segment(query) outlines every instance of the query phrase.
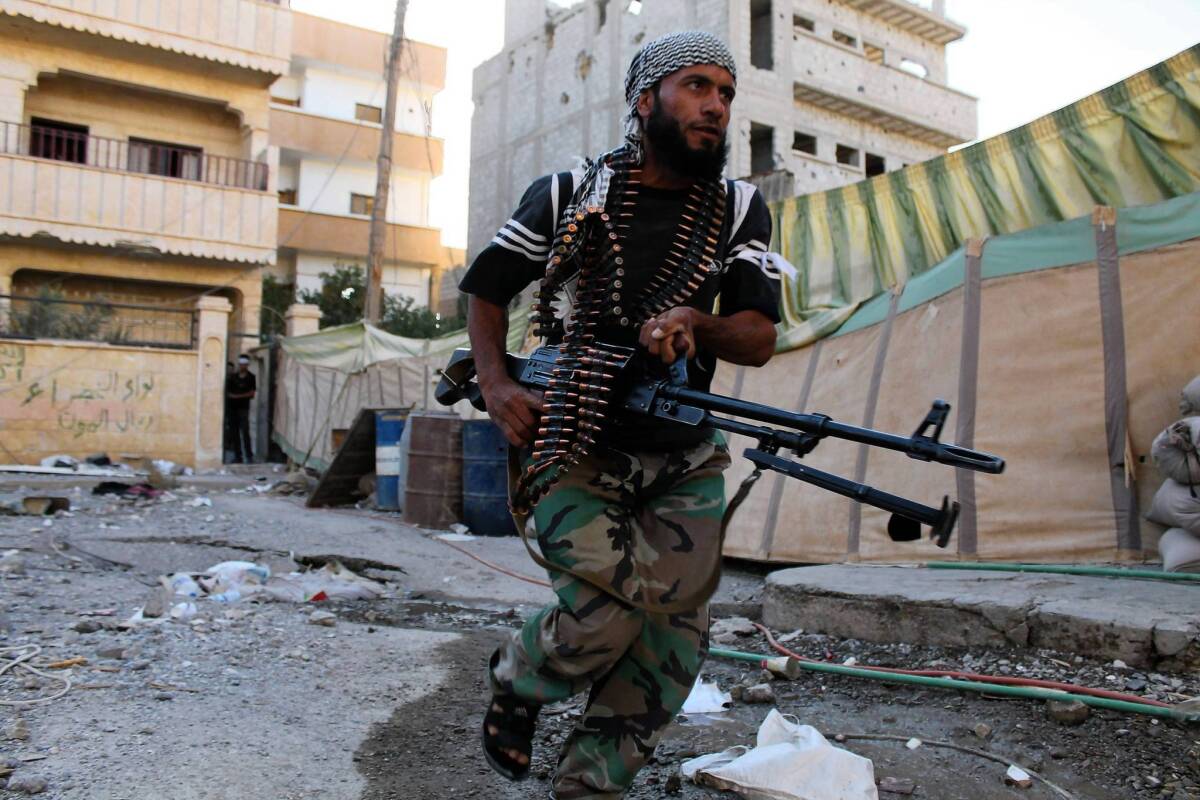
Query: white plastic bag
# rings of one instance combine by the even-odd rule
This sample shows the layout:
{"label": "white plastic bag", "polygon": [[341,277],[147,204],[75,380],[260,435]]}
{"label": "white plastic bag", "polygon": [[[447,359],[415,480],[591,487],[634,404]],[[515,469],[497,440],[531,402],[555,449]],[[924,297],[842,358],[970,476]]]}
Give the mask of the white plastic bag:
{"label": "white plastic bag", "polygon": [[702,677],[698,677],[682,708],[680,713],[684,715],[715,713],[725,712],[732,701],[730,693],[722,691],[716,682],[704,682]]}
{"label": "white plastic bag", "polygon": [[680,770],[698,783],[724,790],[735,791],[750,800],[878,800],[872,761],[831,745],[815,728],[792,721],[773,709],[759,728],[755,749],[739,753],[737,748],[686,762]]}

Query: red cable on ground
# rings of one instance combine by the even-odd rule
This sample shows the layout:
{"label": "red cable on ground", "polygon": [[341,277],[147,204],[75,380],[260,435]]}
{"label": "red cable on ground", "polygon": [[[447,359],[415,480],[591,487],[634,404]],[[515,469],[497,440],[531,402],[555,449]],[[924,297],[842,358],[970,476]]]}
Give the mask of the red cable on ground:
{"label": "red cable on ground", "polygon": [[549,582],[517,573],[480,557],[463,548],[458,546],[451,542],[439,538],[438,541],[471,558],[482,564],[509,576],[532,584],[549,588],[553,588]]}
{"label": "red cable on ground", "polygon": [[[990,675],[950,670],[913,670],[856,664],[854,668],[880,672],[931,677],[947,677],[993,684],[1027,686],[1053,689],[1158,707],[1171,708],[1171,704],[1138,696],[1061,682],[1038,679]],[[758,623],[753,624],[763,633],[772,647],[781,654],[806,662],[829,663],[803,656],[794,652],[780,644],[766,627]]]}
{"label": "red cable on ground", "polygon": [[[516,579],[529,583],[547,588],[553,588],[549,582],[517,573],[487,560],[463,548],[443,539],[438,539],[435,535],[435,540],[440,542],[486,566]],[[386,521],[395,521],[395,517],[371,512],[358,513],[347,510],[328,508],[322,508],[323,511],[357,517],[365,516]]]}

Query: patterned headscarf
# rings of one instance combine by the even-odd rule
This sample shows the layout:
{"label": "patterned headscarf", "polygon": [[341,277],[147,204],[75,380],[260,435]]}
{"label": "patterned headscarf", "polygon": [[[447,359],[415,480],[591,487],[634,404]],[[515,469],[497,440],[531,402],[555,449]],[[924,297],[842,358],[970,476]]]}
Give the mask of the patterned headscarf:
{"label": "patterned headscarf", "polygon": [[666,35],[653,40],[641,48],[632,58],[627,74],[625,84],[625,95],[628,106],[628,112],[625,122],[625,139],[640,156],[642,134],[636,107],[641,92],[656,85],[663,77],[690,66],[709,64],[721,67],[730,72],[736,84],[737,75],[734,59],[725,43],[715,36],[703,31],[685,31]]}

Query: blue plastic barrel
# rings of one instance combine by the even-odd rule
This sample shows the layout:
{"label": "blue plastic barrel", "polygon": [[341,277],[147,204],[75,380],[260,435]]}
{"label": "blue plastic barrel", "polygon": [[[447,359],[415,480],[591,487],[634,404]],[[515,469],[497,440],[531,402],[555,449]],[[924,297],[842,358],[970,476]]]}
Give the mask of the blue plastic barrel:
{"label": "blue plastic barrel", "polygon": [[400,440],[404,429],[407,412],[392,410],[375,411],[376,443],[376,487],[377,507],[386,510],[401,510],[401,487],[399,482],[401,454]]}
{"label": "blue plastic barrel", "polygon": [[466,420],[463,429],[463,520],[473,534],[497,536],[518,534],[508,509],[507,468],[507,441],[498,427],[489,420]]}

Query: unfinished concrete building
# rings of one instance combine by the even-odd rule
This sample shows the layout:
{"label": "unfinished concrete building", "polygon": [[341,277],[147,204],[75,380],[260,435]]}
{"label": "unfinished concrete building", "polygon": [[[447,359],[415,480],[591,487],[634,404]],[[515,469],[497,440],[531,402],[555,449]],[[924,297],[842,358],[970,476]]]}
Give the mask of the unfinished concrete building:
{"label": "unfinished concrete building", "polygon": [[678,29],[704,29],[727,40],[739,65],[738,95],[729,130],[730,155],[727,175],[742,177],[785,170],[794,176],[794,192],[800,194],[848,184],[930,158],[976,136],[976,99],[947,86],[945,45],[963,37],[966,29],[944,17],[944,0],[933,0],[932,9],[902,0],[583,0],[570,5],[537,0],[506,0],[505,47],[476,69],[474,77],[468,257],[478,253],[509,214],[530,181],[541,174],[573,167],[580,157],[593,155],[620,144],[624,71],[632,56],[645,41]]}

